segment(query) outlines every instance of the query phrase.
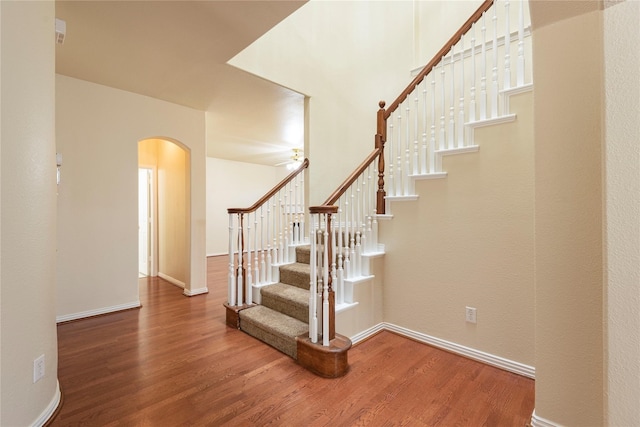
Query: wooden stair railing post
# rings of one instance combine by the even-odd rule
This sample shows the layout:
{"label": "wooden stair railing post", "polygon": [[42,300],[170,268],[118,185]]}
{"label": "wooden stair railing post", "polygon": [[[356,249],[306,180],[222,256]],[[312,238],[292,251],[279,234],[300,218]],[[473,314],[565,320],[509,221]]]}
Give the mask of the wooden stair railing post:
{"label": "wooden stair railing post", "polygon": [[386,141],[387,123],[385,112],[385,101],[379,101],[379,109],[377,113],[377,131],[375,137],[375,148],[380,150],[378,161],[378,185],[376,205],[376,214],[385,214],[385,199],[386,193],[384,189],[385,182],[384,181],[385,164],[384,157],[384,146]]}

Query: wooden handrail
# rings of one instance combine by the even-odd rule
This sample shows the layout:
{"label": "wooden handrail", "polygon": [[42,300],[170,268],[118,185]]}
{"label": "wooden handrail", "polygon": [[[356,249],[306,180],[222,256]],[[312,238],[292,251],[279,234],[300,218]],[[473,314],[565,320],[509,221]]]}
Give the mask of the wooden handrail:
{"label": "wooden handrail", "polygon": [[382,149],[378,147],[371,153],[367,157],[361,164],[329,197],[321,206],[310,207],[310,213],[314,214],[317,213],[323,213],[327,212],[328,207],[332,207],[334,204],[365,170],[381,153]]}
{"label": "wooden handrail", "polygon": [[493,4],[494,0],[485,0],[480,6],[448,41],[434,56],[429,62],[390,106],[386,110],[384,114],[385,121],[398,107],[417,86],[442,59],[461,38],[464,34],[470,30],[471,28]]}
{"label": "wooden handrail", "polygon": [[231,208],[227,209],[229,214],[233,214],[244,213],[242,214],[250,213],[255,211],[269,199],[274,195],[287,184],[291,181],[300,173],[309,166],[309,161],[306,157],[299,168],[292,172],[279,183],[268,192],[249,208]]}

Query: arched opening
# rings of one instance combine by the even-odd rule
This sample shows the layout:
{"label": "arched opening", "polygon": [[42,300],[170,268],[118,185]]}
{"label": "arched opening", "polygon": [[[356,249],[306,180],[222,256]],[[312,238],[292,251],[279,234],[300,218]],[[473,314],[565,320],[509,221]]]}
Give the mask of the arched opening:
{"label": "arched opening", "polygon": [[141,140],[138,145],[139,191],[139,245],[138,262],[140,273],[152,276],[158,276],[179,287],[186,288],[190,281],[191,214],[190,209],[191,200],[190,187],[190,152],[188,148],[177,141],[168,138],[158,137]]}

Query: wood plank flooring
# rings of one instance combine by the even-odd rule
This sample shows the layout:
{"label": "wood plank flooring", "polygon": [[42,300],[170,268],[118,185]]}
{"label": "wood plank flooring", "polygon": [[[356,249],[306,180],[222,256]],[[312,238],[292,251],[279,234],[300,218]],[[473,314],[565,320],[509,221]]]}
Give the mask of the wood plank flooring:
{"label": "wood plank flooring", "polygon": [[59,361],[58,375],[64,394],[64,404],[51,426],[439,426],[526,426],[531,415],[534,401],[534,381],[415,342],[385,331],[354,347],[349,353],[350,372],[344,377],[331,380],[318,377],[306,371],[285,355],[247,335],[225,326],[226,257],[213,257],[208,260],[208,295],[185,297],[180,289],[158,278],[139,279],[142,308],[58,325]]}

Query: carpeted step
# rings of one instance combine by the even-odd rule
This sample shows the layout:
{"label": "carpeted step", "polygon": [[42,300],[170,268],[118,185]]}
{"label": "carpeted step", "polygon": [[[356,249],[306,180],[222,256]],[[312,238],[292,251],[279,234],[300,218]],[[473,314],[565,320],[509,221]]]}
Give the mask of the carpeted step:
{"label": "carpeted step", "polygon": [[263,287],[261,290],[262,305],[297,319],[308,324],[309,314],[309,291],[293,286],[281,283]]}
{"label": "carpeted step", "polygon": [[310,247],[311,246],[308,245],[304,246],[300,246],[296,247],[296,259],[297,263],[310,264]]}
{"label": "carpeted step", "polygon": [[258,339],[268,344],[295,359],[297,359],[297,346],[296,337],[303,334],[308,334],[308,325],[298,320],[261,305],[258,305],[239,312],[240,322],[240,329]]}
{"label": "carpeted step", "polygon": [[298,287],[299,288],[308,290],[310,285],[310,266],[311,265],[298,262],[280,266],[280,282],[286,284]]}

